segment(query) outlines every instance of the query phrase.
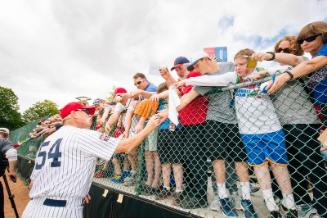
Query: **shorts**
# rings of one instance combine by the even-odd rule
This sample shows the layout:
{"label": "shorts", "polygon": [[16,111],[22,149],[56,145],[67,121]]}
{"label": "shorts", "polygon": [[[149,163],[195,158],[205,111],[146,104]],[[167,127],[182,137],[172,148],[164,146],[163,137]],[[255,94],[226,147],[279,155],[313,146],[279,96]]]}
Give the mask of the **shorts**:
{"label": "shorts", "polygon": [[288,164],[288,160],[286,150],[285,138],[283,129],[275,132],[262,134],[241,134],[242,139],[248,156],[248,165],[259,165],[267,161],[270,161],[274,163],[283,164]]}
{"label": "shorts", "polygon": [[216,121],[208,120],[205,127],[206,131],[205,136],[207,148],[208,156],[211,160],[230,160],[234,162],[246,162],[247,156],[244,147],[239,134],[239,130],[237,124],[231,124],[218,122]]}
{"label": "shorts", "polygon": [[176,129],[175,131],[172,131],[164,129],[165,130],[160,130],[158,136],[158,151],[160,159],[161,164],[168,163],[181,163],[182,150],[181,148],[180,141],[181,143],[180,136],[180,130]]}
{"label": "shorts", "polygon": [[158,128],[155,129],[145,138],[144,142],[145,146],[144,144],[145,151],[157,151],[158,134]]}

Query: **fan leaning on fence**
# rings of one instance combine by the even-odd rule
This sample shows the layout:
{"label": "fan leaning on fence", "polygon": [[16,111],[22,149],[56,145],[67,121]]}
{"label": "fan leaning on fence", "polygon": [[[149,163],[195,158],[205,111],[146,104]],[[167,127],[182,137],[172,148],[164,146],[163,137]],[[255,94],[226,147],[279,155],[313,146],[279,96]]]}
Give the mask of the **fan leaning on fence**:
{"label": "fan leaning on fence", "polygon": [[[320,144],[317,139],[321,127],[321,123],[310,99],[311,92],[305,87],[307,78],[289,81],[277,92],[272,95],[272,100],[277,114],[285,132],[285,136],[289,161],[288,167],[290,172],[290,176],[294,194],[295,201],[299,209],[299,216],[304,216],[315,212],[321,215],[325,213],[326,209],[324,204],[327,202],[327,193],[322,190],[327,190],[327,174],[323,158],[320,154]],[[290,66],[295,66],[308,59],[303,56],[303,50],[297,42],[295,36],[286,36],[276,43],[274,51],[275,53],[271,52],[265,53],[259,52],[252,55],[253,58],[259,61],[273,61],[278,62],[276,67],[291,70]],[[309,191],[309,181],[313,186],[313,197],[312,201]],[[273,186],[274,192],[278,188]],[[268,74],[273,74],[276,72],[272,71]]]}
{"label": "fan leaning on fence", "polygon": [[54,133],[45,139],[39,150],[35,161],[35,165],[31,177],[31,189],[29,195],[31,199],[23,213],[23,217],[83,217],[83,211],[82,200],[87,195],[90,188],[97,158],[109,160],[114,153],[119,153],[128,152],[138,146],[151,131],[159,125],[162,120],[158,115],[152,117],[145,128],[133,137],[121,140],[107,137],[103,138],[101,133],[89,129],[91,125],[91,120],[95,110],[94,107],[85,106],[77,102],[71,102],[61,109],[60,113],[63,120],[64,126]]}
{"label": "fan leaning on fence", "polygon": [[[245,87],[235,99],[238,121],[243,142],[247,143],[245,146],[250,164],[254,165],[256,175],[259,179],[260,184],[266,204],[273,217],[280,217],[277,206],[273,198],[269,173],[267,175],[268,169],[268,165],[266,164],[266,159],[271,160],[275,175],[283,193],[283,205],[291,216],[296,216],[295,205],[287,168],[287,159],[282,129],[277,117],[274,111],[273,106],[268,96],[267,96],[262,99],[261,96],[253,95],[257,91],[251,88],[255,87]],[[248,66],[248,58],[252,55],[253,51],[246,49],[240,51],[235,57],[235,64],[238,75],[233,72],[220,75],[210,75],[193,78],[188,79],[184,81],[187,84],[213,86],[226,86],[231,83],[237,83],[238,79],[236,78],[245,79],[253,72],[254,65],[251,70]],[[254,126],[259,124],[257,116],[251,116],[252,114],[243,110],[242,112],[241,101],[243,105],[250,107],[253,104],[261,105],[261,108],[265,108],[265,111],[260,113],[266,116],[266,120],[269,124],[262,126]],[[261,137],[263,137],[262,141],[266,143],[260,145],[267,147],[266,152],[262,152],[262,150],[257,148],[255,144],[250,142],[254,139],[248,140],[248,137],[254,137],[257,141]],[[211,60],[211,67],[205,69],[211,70],[211,73],[217,72],[218,65],[215,61]],[[251,122],[255,131],[251,132],[244,122]],[[200,58],[198,63],[204,63],[207,58]],[[242,94],[244,92],[252,95],[247,96]],[[214,66],[216,63],[216,70]],[[277,136],[279,139],[275,140]],[[254,110],[257,108],[251,108]]]}

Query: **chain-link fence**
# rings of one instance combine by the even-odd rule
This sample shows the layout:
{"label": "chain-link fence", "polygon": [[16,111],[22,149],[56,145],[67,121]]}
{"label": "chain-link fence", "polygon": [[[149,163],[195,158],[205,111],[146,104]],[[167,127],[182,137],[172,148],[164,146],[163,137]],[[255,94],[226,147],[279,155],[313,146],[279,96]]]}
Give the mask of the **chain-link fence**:
{"label": "chain-link fence", "polygon": [[[324,130],[324,125],[326,112],[325,87],[318,88],[312,84],[312,80],[300,79],[288,83],[274,95],[267,95],[260,87],[260,82],[242,83],[225,88],[205,87],[195,87],[192,91],[197,97],[179,112],[180,125],[176,126],[166,121],[146,139],[137,151],[122,155],[116,155],[108,164],[98,164],[95,181],[105,184],[110,188],[148,198],[154,201],[179,210],[185,210],[204,217],[218,217],[223,213],[228,216],[244,215],[248,217],[278,217],[278,212],[287,217],[304,217],[314,214],[327,217],[327,179],[326,162],[320,150],[322,146],[318,139],[320,132]],[[124,116],[131,114],[131,124],[127,135],[134,135],[142,117],[134,113],[140,100],[135,100],[132,106],[128,106]],[[27,142],[19,152],[24,155],[31,153],[34,142]],[[160,100],[158,111],[168,107],[166,100]],[[126,129],[120,132],[126,135]],[[13,141],[22,138],[17,136]]]}

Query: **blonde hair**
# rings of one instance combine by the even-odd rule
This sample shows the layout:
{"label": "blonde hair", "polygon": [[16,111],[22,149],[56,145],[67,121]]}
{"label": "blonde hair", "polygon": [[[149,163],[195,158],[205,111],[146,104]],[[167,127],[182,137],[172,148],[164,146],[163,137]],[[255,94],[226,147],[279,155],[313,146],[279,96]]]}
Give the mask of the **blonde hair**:
{"label": "blonde hair", "polygon": [[234,61],[236,58],[240,58],[240,57],[244,58],[244,56],[251,57],[253,53],[254,54],[255,53],[252,49],[246,48],[247,49],[243,49],[237,52],[234,57]]}

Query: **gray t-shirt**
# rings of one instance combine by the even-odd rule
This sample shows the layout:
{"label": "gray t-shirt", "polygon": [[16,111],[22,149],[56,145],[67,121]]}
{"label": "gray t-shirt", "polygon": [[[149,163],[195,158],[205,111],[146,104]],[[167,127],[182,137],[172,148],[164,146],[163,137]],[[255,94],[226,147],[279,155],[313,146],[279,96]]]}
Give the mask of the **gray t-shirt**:
{"label": "gray t-shirt", "polygon": [[[234,108],[231,105],[233,95],[231,91],[223,91],[225,92],[221,92],[210,94],[208,96],[208,110],[206,120],[211,120],[223,123],[233,124],[237,124],[236,115]],[[201,95],[204,95],[216,88],[217,87],[200,87],[198,86],[194,88],[194,90]]]}
{"label": "gray t-shirt", "polygon": [[[206,120],[211,120],[223,123],[233,124],[237,124],[236,115],[234,108],[232,104],[233,94],[233,90],[230,91],[218,92],[211,94],[208,95],[208,110]],[[223,74],[229,72],[233,72],[234,70],[234,64],[231,62],[225,62],[223,63],[219,63],[220,67],[220,70],[215,74]],[[217,87],[203,87],[197,86],[193,89],[201,95],[205,95],[209,92],[215,89],[217,89]]]}
{"label": "gray t-shirt", "polygon": [[309,99],[309,95],[307,93],[304,89],[304,85],[300,81],[297,80],[289,82],[281,89],[275,94],[271,96],[275,110],[277,114],[282,125],[289,124],[317,124],[321,123],[317,116],[317,115]]}

